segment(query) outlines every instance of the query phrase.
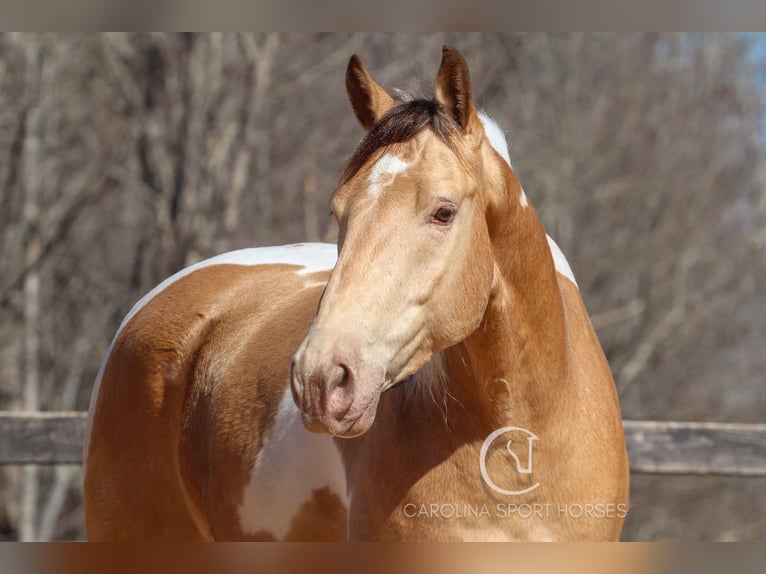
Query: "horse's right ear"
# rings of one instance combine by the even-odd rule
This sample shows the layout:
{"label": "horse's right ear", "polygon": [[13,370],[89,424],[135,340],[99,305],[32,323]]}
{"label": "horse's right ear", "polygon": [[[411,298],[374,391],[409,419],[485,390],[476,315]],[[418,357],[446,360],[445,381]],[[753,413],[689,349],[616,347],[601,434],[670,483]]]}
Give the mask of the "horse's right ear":
{"label": "horse's right ear", "polygon": [[357,55],[352,55],[348,65],[346,75],[346,88],[353,111],[361,124],[366,130],[370,130],[377,121],[390,109],[395,105],[394,99],[380,86],[372,79]]}
{"label": "horse's right ear", "polygon": [[446,43],[442,50],[442,60],[437,77],[435,89],[435,99],[445,112],[456,121],[465,132],[470,132],[480,123],[473,103],[470,74],[466,60],[458,50]]}

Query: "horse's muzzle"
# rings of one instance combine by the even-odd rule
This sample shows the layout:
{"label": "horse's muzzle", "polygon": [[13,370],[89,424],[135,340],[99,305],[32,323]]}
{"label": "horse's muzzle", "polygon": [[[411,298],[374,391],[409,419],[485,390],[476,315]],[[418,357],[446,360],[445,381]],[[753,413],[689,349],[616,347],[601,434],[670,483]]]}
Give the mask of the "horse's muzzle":
{"label": "horse's muzzle", "polygon": [[344,361],[332,360],[320,363],[306,377],[294,358],[291,364],[290,385],[294,401],[301,412],[303,422],[308,430],[318,433],[325,433],[341,437],[357,436],[367,431],[373,420],[378,401],[378,393],[360,393],[354,369]]}

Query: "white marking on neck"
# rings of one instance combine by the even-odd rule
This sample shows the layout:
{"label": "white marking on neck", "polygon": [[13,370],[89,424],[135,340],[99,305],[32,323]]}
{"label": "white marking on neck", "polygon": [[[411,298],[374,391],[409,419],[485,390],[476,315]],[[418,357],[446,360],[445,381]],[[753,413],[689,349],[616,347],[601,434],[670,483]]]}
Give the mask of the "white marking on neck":
{"label": "white marking on neck", "polygon": [[499,125],[483,111],[479,111],[478,114],[480,120],[484,128],[487,137],[492,147],[507,163],[511,168],[512,166],[508,149],[508,144],[505,136]]}
{"label": "white marking on neck", "polygon": [[520,186],[521,191],[520,192],[520,199],[519,197],[520,204],[522,208],[526,208],[528,205],[528,200],[526,195],[525,194],[523,187]]}
{"label": "white marking on neck", "polygon": [[272,426],[256,459],[249,482],[245,489],[239,511],[239,520],[243,531],[253,534],[261,530],[269,531],[279,540],[283,540],[289,531],[292,521],[304,503],[311,500],[314,490],[329,487],[342,501],[346,502],[346,484],[344,468],[340,454],[330,435],[319,435],[308,432],[303,426],[300,415],[288,387],[282,398]]}
{"label": "white marking on neck", "polygon": [[[479,111],[478,116],[484,128],[487,137],[492,147],[506,162],[512,169],[512,166],[509,154],[507,141],[503,132],[499,125],[483,111]],[[520,206],[526,208],[528,205],[528,200],[522,187],[519,198]]]}
{"label": "white marking on neck", "polygon": [[386,153],[374,164],[370,173],[368,180],[370,184],[369,191],[376,195],[380,194],[385,184],[391,181],[395,176],[404,172],[408,169],[409,164],[398,157],[388,153]]}
{"label": "white marking on neck", "polygon": [[[503,132],[499,125],[483,111],[479,111],[478,115],[490,144],[501,157],[512,167],[509,154],[507,141]],[[556,243],[551,237],[546,235],[556,270],[570,280],[577,288],[577,283],[568,261]],[[521,207],[526,208],[529,204],[528,199],[522,187],[521,189],[519,199]]]}
{"label": "white marking on neck", "polygon": [[556,243],[550,236],[546,235],[549,246],[556,270],[561,274],[568,278],[575,286],[579,288],[576,281],[570,266],[566,258],[561,250]]}

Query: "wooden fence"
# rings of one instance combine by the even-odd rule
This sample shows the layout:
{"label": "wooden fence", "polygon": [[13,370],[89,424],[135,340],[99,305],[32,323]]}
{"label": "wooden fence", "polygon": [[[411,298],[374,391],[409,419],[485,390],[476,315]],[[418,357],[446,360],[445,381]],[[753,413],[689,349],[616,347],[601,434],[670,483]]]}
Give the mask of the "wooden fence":
{"label": "wooden fence", "polygon": [[[701,423],[690,422],[624,421],[625,433],[632,473],[649,474],[686,474],[766,477],[766,424]],[[85,421],[85,412],[0,412],[0,464],[80,464]]]}

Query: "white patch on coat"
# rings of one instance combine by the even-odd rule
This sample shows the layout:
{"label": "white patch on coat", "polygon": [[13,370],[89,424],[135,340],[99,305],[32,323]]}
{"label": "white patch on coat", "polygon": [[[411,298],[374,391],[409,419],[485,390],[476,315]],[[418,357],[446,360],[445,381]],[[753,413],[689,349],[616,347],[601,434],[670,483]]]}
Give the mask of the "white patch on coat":
{"label": "white patch on coat", "polygon": [[[511,166],[507,141],[503,132],[499,125],[483,111],[479,111],[478,116],[484,128],[487,137],[492,147],[505,159],[509,166]],[[546,235],[551,253],[553,258],[556,270],[577,285],[574,275],[568,262],[562,251],[551,237]],[[522,207],[528,207],[528,200],[522,187],[520,194],[520,203]]]}
{"label": "white patch on coat", "polygon": [[493,149],[505,159],[509,166],[512,166],[509,154],[507,140],[502,130],[498,124],[483,111],[479,111],[478,115],[487,137]]}
{"label": "white patch on coat", "polygon": [[[497,153],[500,154],[510,167],[512,166],[509,154],[507,141],[503,132],[499,125],[484,112],[479,110],[478,115],[490,144]],[[528,205],[528,200],[522,187],[519,198],[520,204],[525,209]]]}
{"label": "white patch on coat", "polygon": [[382,191],[384,184],[391,181],[395,176],[404,172],[408,169],[409,164],[397,156],[386,153],[372,167],[368,180],[370,185],[369,190],[373,194],[378,195]]}
{"label": "white patch on coat", "polygon": [[225,253],[203,261],[179,271],[159,284],[137,302],[123,320],[114,337],[99,370],[91,396],[83,445],[83,474],[85,470],[93,415],[104,371],[117,338],[123,329],[133,317],[155,297],[169,286],[184,277],[200,269],[215,265],[228,264],[248,266],[275,264],[293,265],[302,267],[297,273],[303,275],[332,269],[337,261],[337,248],[336,244],[314,243],[303,243],[290,245],[242,249]]}
{"label": "white patch on coat", "polygon": [[523,187],[520,186],[521,189],[520,194],[520,203],[521,207],[526,208],[528,205],[528,200],[525,194]]}
{"label": "white patch on coat", "polygon": [[577,283],[568,261],[561,250],[556,243],[550,236],[546,235],[551,253],[554,262],[555,268],[558,272],[566,277],[577,287]]}
{"label": "white patch on coat", "polygon": [[301,417],[288,388],[282,398],[272,426],[256,459],[249,482],[244,491],[239,514],[240,525],[244,532],[253,534],[261,530],[270,531],[279,541],[285,538],[293,519],[305,502],[310,501],[314,490],[327,487],[345,503],[346,499],[346,484],[344,468],[340,454],[331,437],[311,433],[304,428]]}

